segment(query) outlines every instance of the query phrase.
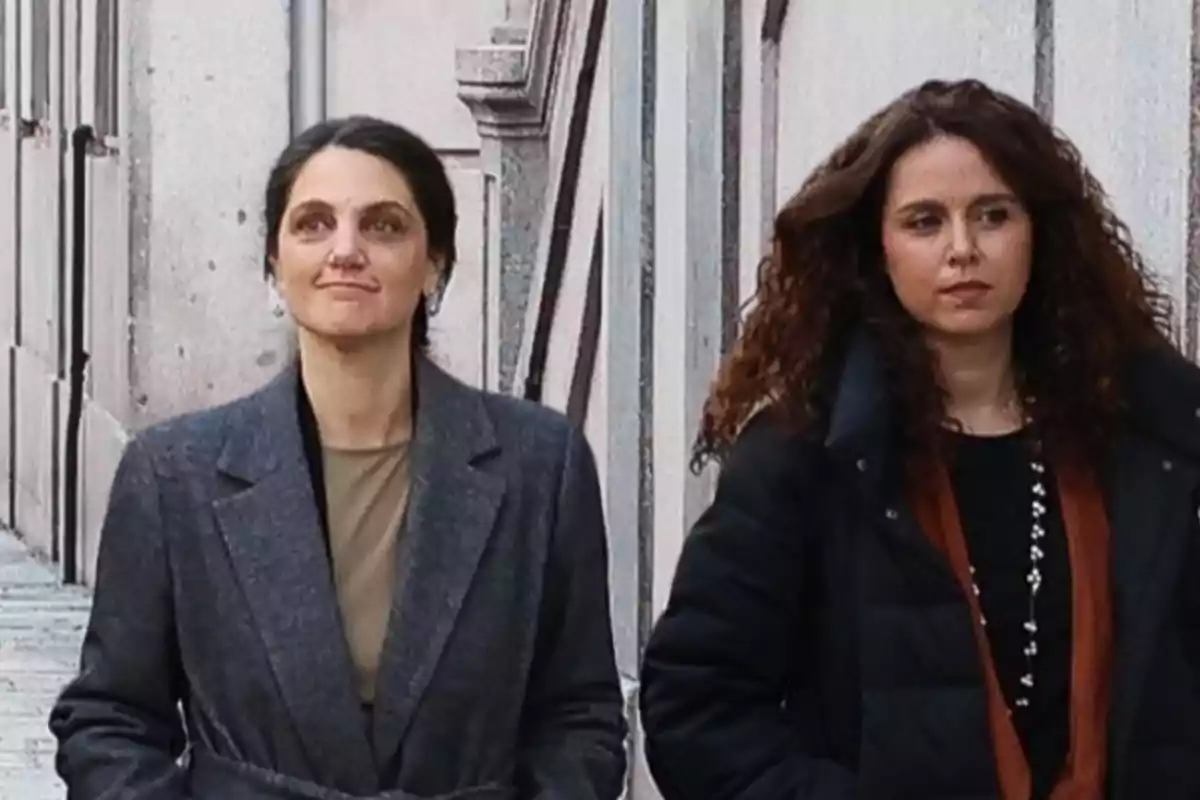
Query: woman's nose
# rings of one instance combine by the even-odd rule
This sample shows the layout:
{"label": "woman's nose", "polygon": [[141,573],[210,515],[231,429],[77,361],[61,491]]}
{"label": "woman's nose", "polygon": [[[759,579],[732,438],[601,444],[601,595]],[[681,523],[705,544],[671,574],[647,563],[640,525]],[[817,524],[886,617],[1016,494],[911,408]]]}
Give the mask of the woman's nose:
{"label": "woman's nose", "polygon": [[951,222],[951,237],[949,245],[949,261],[956,266],[968,266],[974,264],[977,259],[977,251],[974,232],[966,219],[956,218]]}
{"label": "woman's nose", "polygon": [[332,245],[329,257],[331,264],[343,267],[357,267],[362,265],[362,249],[359,235],[355,227],[350,225],[339,225],[332,239]]}

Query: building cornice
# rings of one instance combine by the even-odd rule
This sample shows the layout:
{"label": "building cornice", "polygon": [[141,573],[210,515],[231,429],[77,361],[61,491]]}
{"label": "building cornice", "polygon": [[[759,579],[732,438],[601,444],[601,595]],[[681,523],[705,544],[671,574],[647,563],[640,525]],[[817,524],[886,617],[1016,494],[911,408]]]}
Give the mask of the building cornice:
{"label": "building cornice", "polygon": [[552,94],[566,25],[569,2],[565,0],[535,0],[527,24],[505,24],[492,29],[489,43],[459,48],[456,54],[456,75],[459,85],[459,96],[471,110],[482,136],[493,138],[523,138],[544,136],[547,131]]}

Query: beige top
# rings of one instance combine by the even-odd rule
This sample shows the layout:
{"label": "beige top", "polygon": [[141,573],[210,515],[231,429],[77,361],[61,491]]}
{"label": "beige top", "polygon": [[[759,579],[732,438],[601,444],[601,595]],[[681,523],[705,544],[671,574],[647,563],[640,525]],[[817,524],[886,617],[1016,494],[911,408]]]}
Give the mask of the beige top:
{"label": "beige top", "polygon": [[369,704],[374,701],[378,668],[389,621],[396,578],[396,546],[407,503],[410,483],[408,445],[402,444],[371,450],[322,449],[330,545],[337,595],[345,632],[356,671],[358,691],[363,702]]}

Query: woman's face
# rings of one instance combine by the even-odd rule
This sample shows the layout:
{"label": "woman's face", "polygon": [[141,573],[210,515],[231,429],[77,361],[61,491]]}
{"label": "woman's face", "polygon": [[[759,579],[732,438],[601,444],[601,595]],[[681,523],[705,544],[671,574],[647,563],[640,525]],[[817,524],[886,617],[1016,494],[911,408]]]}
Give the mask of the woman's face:
{"label": "woman's face", "polygon": [[405,176],[386,160],[361,151],[331,146],[313,155],[297,174],[280,225],[277,252],[272,262],[281,296],[300,327],[311,334],[347,346],[393,336],[408,343],[414,313],[422,294],[436,288],[441,264],[429,253],[426,225]]}
{"label": "woman's face", "polygon": [[900,304],[934,337],[956,339],[1010,334],[1013,316],[1024,295],[1030,275],[1033,237],[1031,220],[1024,206],[971,142],[957,137],[941,136],[910,149],[893,164],[882,215],[882,240],[887,272]]}

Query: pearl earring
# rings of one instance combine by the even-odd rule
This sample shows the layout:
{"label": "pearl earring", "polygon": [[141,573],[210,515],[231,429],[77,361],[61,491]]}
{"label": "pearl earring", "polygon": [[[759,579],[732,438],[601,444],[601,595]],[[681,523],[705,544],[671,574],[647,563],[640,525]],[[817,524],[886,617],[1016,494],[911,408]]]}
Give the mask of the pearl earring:
{"label": "pearl earring", "polygon": [[425,293],[426,312],[430,316],[434,316],[439,312],[442,293],[443,292],[436,290]]}

